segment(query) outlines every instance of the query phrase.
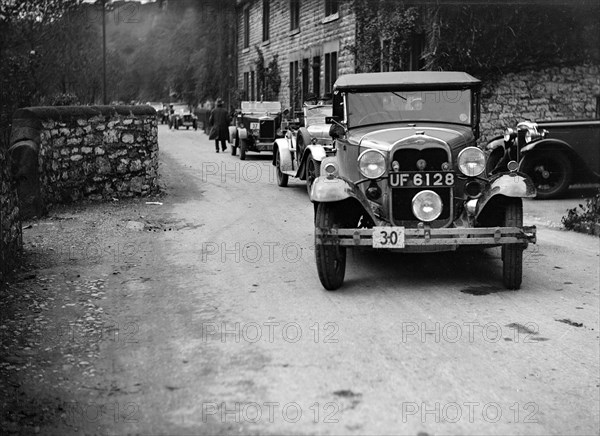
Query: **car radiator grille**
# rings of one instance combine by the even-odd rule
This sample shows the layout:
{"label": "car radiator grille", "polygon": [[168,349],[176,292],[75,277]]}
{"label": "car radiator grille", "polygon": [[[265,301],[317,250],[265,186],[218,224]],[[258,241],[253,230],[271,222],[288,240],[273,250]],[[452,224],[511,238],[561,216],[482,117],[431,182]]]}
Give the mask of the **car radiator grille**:
{"label": "car radiator grille", "polygon": [[[391,198],[392,206],[392,215],[394,223],[398,225],[415,226],[418,222],[412,211],[412,199],[419,192],[425,189],[435,192],[441,197],[443,205],[442,213],[437,220],[430,224],[434,227],[440,227],[446,224],[451,218],[452,188],[439,187],[431,188],[392,188]],[[393,156],[393,160],[399,162],[399,171],[419,171],[417,163],[421,158],[427,163],[423,171],[442,171],[442,164],[449,161],[448,152],[442,148],[429,148],[422,150],[407,148],[403,148],[395,151]]]}
{"label": "car radiator grille", "polygon": [[273,120],[261,120],[260,123],[259,137],[262,138],[267,138],[271,139],[275,137],[275,121]]}

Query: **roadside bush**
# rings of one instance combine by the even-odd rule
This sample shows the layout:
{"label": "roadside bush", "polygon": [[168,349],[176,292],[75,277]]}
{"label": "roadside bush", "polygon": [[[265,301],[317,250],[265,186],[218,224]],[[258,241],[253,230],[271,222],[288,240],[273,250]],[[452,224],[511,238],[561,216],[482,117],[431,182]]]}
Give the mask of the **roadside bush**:
{"label": "roadside bush", "polygon": [[586,200],[585,206],[580,203],[578,207],[567,210],[567,215],[562,217],[562,223],[567,230],[582,230],[589,229],[593,230],[594,225],[600,225],[600,188],[598,193],[593,197]]}
{"label": "roadside bush", "polygon": [[71,93],[62,93],[56,95],[52,97],[51,105],[56,106],[67,106],[80,105],[79,98],[75,94]]}

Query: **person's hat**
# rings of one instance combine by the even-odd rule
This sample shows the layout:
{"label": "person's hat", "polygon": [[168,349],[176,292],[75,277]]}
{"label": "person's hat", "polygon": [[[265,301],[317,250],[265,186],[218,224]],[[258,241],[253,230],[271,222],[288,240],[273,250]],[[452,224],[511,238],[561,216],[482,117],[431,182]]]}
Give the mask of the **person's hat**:
{"label": "person's hat", "polygon": [[221,98],[217,98],[216,103],[217,106],[223,106],[224,102]]}

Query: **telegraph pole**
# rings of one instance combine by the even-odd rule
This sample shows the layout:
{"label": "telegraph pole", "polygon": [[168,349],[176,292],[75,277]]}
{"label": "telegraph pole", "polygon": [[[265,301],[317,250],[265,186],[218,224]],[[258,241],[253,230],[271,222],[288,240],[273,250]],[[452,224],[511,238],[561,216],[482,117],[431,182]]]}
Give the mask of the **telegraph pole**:
{"label": "telegraph pole", "polygon": [[107,89],[106,66],[106,21],[105,23],[106,17],[106,0],[102,0],[102,26],[103,48],[103,104],[106,105],[108,104],[107,99]]}

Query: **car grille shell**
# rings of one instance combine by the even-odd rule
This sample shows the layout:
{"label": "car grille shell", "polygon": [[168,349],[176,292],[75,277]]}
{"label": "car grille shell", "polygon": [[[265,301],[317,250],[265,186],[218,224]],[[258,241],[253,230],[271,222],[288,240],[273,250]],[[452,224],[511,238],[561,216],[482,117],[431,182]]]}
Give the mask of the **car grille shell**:
{"label": "car grille shell", "polygon": [[275,138],[275,120],[268,119],[270,120],[259,120],[259,139],[271,139]]}
{"label": "car grille shell", "polygon": [[[448,226],[453,220],[453,187],[435,187],[399,188],[391,188],[390,203],[391,218],[395,225],[410,227],[417,227],[420,221],[416,219],[412,211],[412,199],[419,192],[427,189],[437,193],[441,197],[443,208],[439,217],[429,224],[434,228]],[[442,164],[446,162],[451,164],[451,155],[449,147],[438,144],[426,147],[420,146],[416,147],[402,146],[392,151],[392,161],[399,162],[399,172],[409,172],[420,171],[416,164],[418,160],[423,159],[428,164],[422,171],[443,171]]]}

